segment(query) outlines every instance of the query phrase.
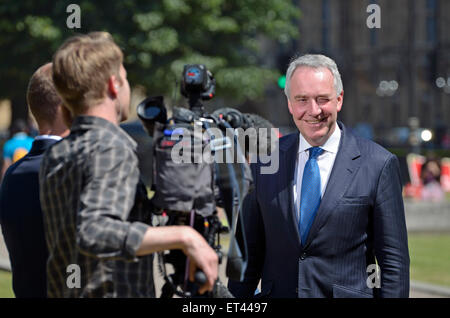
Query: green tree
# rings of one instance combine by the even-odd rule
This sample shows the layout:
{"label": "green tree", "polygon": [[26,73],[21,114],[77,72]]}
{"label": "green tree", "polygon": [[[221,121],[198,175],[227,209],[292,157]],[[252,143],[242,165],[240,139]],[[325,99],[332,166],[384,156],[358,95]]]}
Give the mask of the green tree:
{"label": "green tree", "polygon": [[13,105],[14,117],[25,117],[25,91],[29,78],[36,68],[50,59],[59,45],[71,34],[102,30],[110,32],[124,51],[130,85],[142,85],[149,94],[162,94],[171,97],[175,88],[175,81],[179,80],[184,63],[204,63],[215,75],[217,82],[217,95],[237,102],[261,97],[265,86],[270,81],[274,83],[279,75],[278,71],[264,64],[264,58],[277,52],[265,52],[261,46],[262,40],[268,39],[282,46],[298,36],[297,25],[299,10],[291,1],[281,0],[177,0],[143,1],[132,0],[118,1],[78,1],[81,11],[81,29],[68,29],[66,22],[71,13],[66,12],[66,7],[74,1],[26,0],[3,0],[0,4],[0,53],[1,57],[0,98],[11,98]]}

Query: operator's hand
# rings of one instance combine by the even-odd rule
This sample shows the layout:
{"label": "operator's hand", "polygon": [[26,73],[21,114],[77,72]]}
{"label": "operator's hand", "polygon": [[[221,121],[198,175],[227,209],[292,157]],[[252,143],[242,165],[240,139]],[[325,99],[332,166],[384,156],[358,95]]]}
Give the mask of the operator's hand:
{"label": "operator's hand", "polygon": [[186,227],[186,243],[183,252],[186,254],[190,261],[190,265],[189,280],[193,282],[195,273],[199,268],[203,271],[207,278],[207,282],[199,288],[199,293],[202,294],[207,291],[212,291],[215,283],[218,277],[218,255],[209,245],[203,237],[197,231],[190,227]]}

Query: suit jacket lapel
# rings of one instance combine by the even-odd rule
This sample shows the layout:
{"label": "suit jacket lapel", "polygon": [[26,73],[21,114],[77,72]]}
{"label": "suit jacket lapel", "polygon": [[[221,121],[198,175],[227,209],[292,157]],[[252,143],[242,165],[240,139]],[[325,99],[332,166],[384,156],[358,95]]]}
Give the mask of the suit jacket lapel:
{"label": "suit jacket lapel", "polygon": [[299,134],[295,133],[289,141],[280,146],[280,148],[284,173],[279,180],[280,180],[280,204],[282,209],[284,209],[283,213],[287,216],[288,228],[290,231],[293,238],[297,240],[298,245],[300,248],[300,236],[298,231],[296,211],[294,203],[293,192],[293,188],[295,180],[295,167],[297,159],[298,146],[299,142]]}
{"label": "suit jacket lapel", "polygon": [[349,132],[342,123],[338,122],[338,125],[342,128],[342,133],[338,152],[329,178],[325,192],[309,233],[305,247],[307,248],[318,232],[326,222],[328,218],[333,211],[338,202],[344,194],[360,166],[359,160],[360,154],[356,139]]}

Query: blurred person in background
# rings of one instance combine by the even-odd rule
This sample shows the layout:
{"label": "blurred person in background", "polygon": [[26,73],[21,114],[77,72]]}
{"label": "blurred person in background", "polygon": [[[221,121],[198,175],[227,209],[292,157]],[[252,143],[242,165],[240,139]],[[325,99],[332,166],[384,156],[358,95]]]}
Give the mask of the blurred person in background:
{"label": "blurred person in background", "polygon": [[30,150],[23,158],[12,164],[6,172],[0,190],[0,222],[7,249],[9,254],[12,271],[13,290],[17,298],[43,298],[47,296],[46,265],[48,253],[45,241],[44,228],[39,197],[39,173],[40,165],[44,152],[52,145],[69,134],[69,119],[60,99],[53,85],[51,63],[47,63],[36,71],[30,79],[27,91],[27,100],[28,106],[38,125],[39,134],[35,139]]}
{"label": "blurred person in background", "polygon": [[427,200],[436,201],[440,201],[444,199],[445,194],[443,188],[442,190],[440,179],[441,175],[441,171],[440,166],[437,160],[432,158],[428,158],[424,164],[421,171],[421,177],[423,185],[422,192],[422,199]]}
{"label": "blurred person in background", "polygon": [[23,119],[18,119],[13,122],[11,129],[11,138],[4,143],[3,150],[3,164],[1,173],[0,177],[3,177],[5,173],[9,166],[17,161],[27,154],[31,147],[34,139],[29,136],[29,131],[28,127],[26,123]]}

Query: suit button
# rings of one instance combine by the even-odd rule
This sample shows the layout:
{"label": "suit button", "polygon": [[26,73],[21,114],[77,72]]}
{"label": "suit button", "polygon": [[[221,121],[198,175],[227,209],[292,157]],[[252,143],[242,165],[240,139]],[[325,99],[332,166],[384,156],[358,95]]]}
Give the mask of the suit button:
{"label": "suit button", "polygon": [[302,255],[300,257],[301,260],[304,260],[306,257],[306,253],[302,253]]}

